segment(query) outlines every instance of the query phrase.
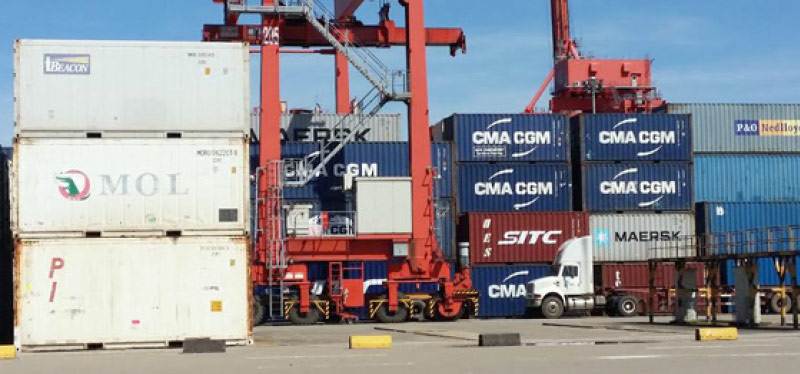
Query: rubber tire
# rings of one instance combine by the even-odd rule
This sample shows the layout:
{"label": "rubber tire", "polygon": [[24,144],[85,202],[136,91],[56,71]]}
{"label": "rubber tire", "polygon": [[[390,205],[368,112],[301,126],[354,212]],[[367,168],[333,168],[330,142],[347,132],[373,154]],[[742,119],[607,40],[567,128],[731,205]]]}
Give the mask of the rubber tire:
{"label": "rubber tire", "polygon": [[308,312],[304,314],[299,311],[299,298],[292,298],[296,303],[294,307],[290,310],[287,317],[289,321],[296,325],[313,325],[321,320],[321,316],[319,311],[314,305],[310,305]]}
{"label": "rubber tire", "polygon": [[253,300],[253,325],[256,326],[263,324],[266,316],[265,313],[265,307],[263,302],[263,298],[259,296],[255,296]]}
{"label": "rubber tire", "polygon": [[638,300],[631,296],[623,296],[619,298],[616,304],[616,315],[620,317],[632,317],[638,314]]}
{"label": "rubber tire", "polygon": [[564,306],[562,301],[559,297],[555,296],[548,296],[543,300],[541,308],[541,312],[544,318],[549,319],[558,319],[563,315],[564,311]]}
{"label": "rubber tire", "polygon": [[608,299],[605,308],[606,315],[610,317],[617,317],[617,307],[619,299],[618,297],[614,296],[609,298]]}
{"label": "rubber tire", "polygon": [[401,303],[398,304],[398,309],[394,312],[389,312],[388,307],[388,303],[385,303],[379,307],[375,314],[375,318],[378,322],[383,323],[392,324],[397,323],[401,323],[406,321],[409,315],[408,309]]}
{"label": "rubber tire", "polygon": [[785,298],[782,300],[785,302],[785,306],[782,306],[782,302],[781,300],[780,293],[774,293],[770,299],[769,304],[769,308],[768,308],[770,312],[776,314],[780,314],[783,307],[786,311],[786,313],[791,313],[793,305],[791,295],[787,293]]}

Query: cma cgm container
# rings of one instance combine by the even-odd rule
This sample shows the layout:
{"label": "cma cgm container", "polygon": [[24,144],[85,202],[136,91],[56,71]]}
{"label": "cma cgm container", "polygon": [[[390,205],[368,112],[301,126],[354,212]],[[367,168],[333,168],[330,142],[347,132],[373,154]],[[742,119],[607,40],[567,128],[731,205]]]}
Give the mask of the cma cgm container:
{"label": "cma cgm container", "polygon": [[667,248],[675,248],[679,244],[685,244],[688,236],[695,235],[695,218],[692,212],[671,212],[658,214],[649,212],[640,213],[594,213],[589,216],[589,224],[594,243],[593,258],[595,262],[626,262],[647,261],[655,248],[659,249],[657,253],[671,257],[683,257],[691,254],[685,251],[667,250]]}
{"label": "cma cgm container", "polygon": [[456,161],[463,162],[569,162],[568,126],[566,117],[559,115],[487,114],[455,114],[442,121],[433,131],[435,140],[454,141],[456,148]]}
{"label": "cma cgm container", "polygon": [[787,201],[800,200],[800,184],[798,180],[797,173],[800,168],[800,155],[720,154],[697,154],[695,158],[694,170],[695,202],[720,201],[753,202]]}
{"label": "cma cgm container", "polygon": [[471,213],[464,216],[460,228],[469,244],[470,252],[470,264],[506,263],[551,263],[561,245],[568,240],[577,237],[589,235],[588,214],[579,212],[549,212],[547,213]]}
{"label": "cma cgm container", "polygon": [[455,175],[453,155],[453,144],[450,142],[434,142],[431,144],[432,150],[432,167],[437,170],[437,176],[434,180],[434,196],[437,198],[452,198],[454,193],[453,188],[453,179]]}
{"label": "cma cgm container", "polygon": [[[296,142],[326,142],[335,141],[343,136],[347,136],[355,130],[355,134],[351,141],[356,142],[383,142],[406,141],[401,114],[379,114],[367,117],[335,114],[283,114],[280,119],[281,129],[281,141]],[[253,114],[253,132],[256,139],[260,139],[260,118],[259,114]],[[365,124],[357,130],[352,129],[360,125],[363,120]]]}
{"label": "cma cgm container", "polygon": [[800,108],[800,104],[668,104],[668,112],[674,114],[691,114],[694,130],[693,149],[695,153],[800,153]]}
{"label": "cma cgm container", "polygon": [[587,114],[573,119],[572,135],[574,140],[571,144],[578,153],[576,158],[585,161],[692,161],[690,115],[652,114]]}
{"label": "cma cgm container", "polygon": [[241,235],[246,233],[249,220],[249,201],[248,144],[244,138],[213,139],[209,138],[159,139],[154,138],[124,139],[111,138],[95,139],[64,139],[18,138],[14,164],[13,209],[14,230],[17,235],[30,237],[57,236],[81,236],[96,233],[109,236],[180,231],[184,234]]}
{"label": "cma cgm container", "polygon": [[152,132],[182,132],[247,135],[250,127],[249,49],[246,43],[92,41],[18,40],[15,44],[15,131],[18,136],[52,136],[56,133],[115,132],[131,133]]}
{"label": "cma cgm container", "polygon": [[445,259],[456,260],[456,255],[455,251],[456,245],[456,224],[455,219],[456,215],[454,202],[450,199],[440,199],[435,202],[436,212],[435,224],[437,241]]}
{"label": "cma cgm container", "polygon": [[572,207],[571,199],[572,187],[569,164],[460,164],[457,171],[458,209],[460,214],[474,212],[570,211]]}
{"label": "cma cgm container", "polygon": [[641,163],[618,164],[614,163],[583,164],[581,176],[582,209],[591,212],[618,211],[687,211],[692,209],[692,178],[691,165],[687,163],[663,163],[657,164]]}
{"label": "cma cgm container", "polygon": [[19,257],[15,271],[19,276],[16,287],[17,313],[16,325],[22,347],[32,349],[43,347],[71,347],[84,348],[88,344],[135,346],[166,346],[169,342],[201,337],[224,340],[230,344],[246,344],[252,340],[252,321],[244,316],[250,316],[250,291],[248,245],[246,238],[196,237],[175,238],[115,238],[22,240],[17,243],[16,251]]}
{"label": "cma cgm container", "polygon": [[479,291],[478,317],[521,317],[526,315],[527,303],[525,296],[525,285],[529,282],[541,278],[550,274],[551,266],[547,265],[505,265],[489,266],[485,265],[473,267],[471,273],[474,289]]}
{"label": "cma cgm container", "polygon": [[[697,213],[697,232],[701,235],[707,235],[714,244],[709,249],[709,254],[714,255],[719,254],[784,251],[800,251],[800,227],[800,202],[778,202],[774,203],[704,203],[698,204]],[[773,245],[766,245],[767,240],[773,241]]]}

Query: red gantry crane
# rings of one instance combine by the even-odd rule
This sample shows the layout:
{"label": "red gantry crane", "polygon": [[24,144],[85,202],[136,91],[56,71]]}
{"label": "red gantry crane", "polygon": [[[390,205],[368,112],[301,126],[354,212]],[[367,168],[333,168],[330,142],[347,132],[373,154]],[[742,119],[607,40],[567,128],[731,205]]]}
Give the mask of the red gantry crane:
{"label": "red gantry crane", "polygon": [[649,113],[666,104],[658,95],[657,89],[653,85],[651,74],[652,61],[648,59],[628,60],[586,58],[581,55],[576,41],[571,37],[568,0],[551,0],[551,12],[554,66],[531,102],[525,109],[524,113],[534,113],[536,104],[552,80],[554,81],[553,96],[550,102],[550,112],[555,113],[573,114],[582,113]]}
{"label": "red gantry crane", "polygon": [[[262,56],[261,75],[260,159],[257,174],[257,224],[252,272],[254,287],[265,290],[265,297],[256,299],[255,319],[266,313],[273,318],[284,316],[296,324],[312,324],[335,316],[344,319],[356,318],[356,309],[367,307],[370,316],[384,322],[401,322],[419,313],[431,319],[450,320],[477,309],[477,292],[472,289],[468,267],[453,275],[435,240],[433,185],[437,172],[431,167],[425,45],[449,46],[452,54],[465,49],[465,37],[460,29],[425,29],[423,0],[398,0],[405,11],[406,28],[397,27],[389,18],[388,2],[382,5],[379,25],[366,27],[352,16],[364,0],[336,0],[336,12],[329,11],[321,0],[264,0],[258,5],[250,5],[244,0],[213,0],[224,5],[225,25],[205,25],[203,35],[206,41],[246,41],[257,47]],[[289,226],[282,200],[282,189],[303,186],[334,157],[365,122],[391,100],[408,104],[410,180],[403,182],[384,181],[397,189],[408,185],[410,206],[402,207],[409,211],[408,228],[396,232],[364,233],[355,219],[348,220],[354,227],[333,235],[322,234],[308,235]],[[353,131],[331,131],[342,135],[333,142],[323,144],[321,150],[301,160],[281,160],[279,56],[281,46],[332,48],[318,52],[336,54],[337,112],[353,113],[349,97],[348,62],[372,85],[372,90],[355,103],[362,111],[345,116],[337,126]],[[368,298],[364,294],[364,261],[389,261],[384,294]],[[392,71],[365,48],[406,46],[406,71]],[[308,266],[310,262],[327,262],[328,276],[324,292],[312,292]],[[238,25],[239,14],[261,14],[261,25]],[[422,285],[436,285],[434,292],[400,292],[401,284],[420,290]],[[295,180],[285,179],[286,162],[301,171]],[[394,211],[385,211],[385,220],[396,219]],[[287,230],[294,232],[287,238]]]}

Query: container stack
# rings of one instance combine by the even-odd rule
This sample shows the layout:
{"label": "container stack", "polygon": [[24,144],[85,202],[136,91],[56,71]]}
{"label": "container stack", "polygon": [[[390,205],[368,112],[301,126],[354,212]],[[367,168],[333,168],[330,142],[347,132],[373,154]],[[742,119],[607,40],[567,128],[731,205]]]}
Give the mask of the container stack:
{"label": "container stack", "polygon": [[562,243],[574,237],[588,235],[587,214],[580,212],[572,212],[572,186],[567,118],[559,115],[454,114],[435,126],[432,131],[434,139],[453,142],[456,165],[454,179],[457,212],[459,216],[458,231],[459,241],[469,243],[469,261],[474,288],[480,292],[478,316],[483,317],[517,317],[526,314],[525,284],[548,274],[557,250]]}
{"label": "container stack", "polygon": [[[692,164],[690,115],[647,114],[635,115],[612,114],[580,115],[572,120],[572,139],[576,189],[575,201],[579,209],[589,213],[589,228],[594,241],[594,262],[601,265],[600,272],[605,286],[612,285],[618,290],[646,294],[648,269],[647,262],[649,249],[670,244],[694,234],[695,221],[692,202]],[[670,269],[663,269],[664,276],[657,277],[657,286],[667,288],[676,286]]]}
{"label": "container stack", "polygon": [[21,40],[15,44],[15,144],[12,180],[12,224],[17,261],[15,265],[18,339],[23,348],[59,347],[160,346],[180,344],[184,339],[205,337],[243,345],[251,340],[252,327],[248,320],[250,301],[248,224],[249,52],[245,44]]}
{"label": "container stack", "polygon": [[[726,232],[773,227],[783,227],[800,224],[800,189],[797,182],[797,172],[800,166],[800,104],[669,104],[668,113],[691,114],[694,123],[695,199],[698,203],[698,233],[714,235]],[[759,282],[762,287],[778,286],[780,282],[773,263],[768,259],[761,259],[759,263]],[[723,284],[733,285],[733,261],[729,262],[722,272]]]}
{"label": "container stack", "polygon": [[9,215],[10,211],[9,198],[9,179],[10,153],[8,148],[3,148],[0,154],[0,346],[13,344],[13,335],[14,315],[13,302],[14,298],[13,283],[13,256],[12,239],[10,230]]}

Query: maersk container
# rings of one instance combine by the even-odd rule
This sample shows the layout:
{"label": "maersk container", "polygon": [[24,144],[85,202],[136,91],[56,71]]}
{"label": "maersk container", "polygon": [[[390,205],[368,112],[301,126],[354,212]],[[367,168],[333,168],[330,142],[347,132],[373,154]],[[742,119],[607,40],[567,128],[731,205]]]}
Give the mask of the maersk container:
{"label": "maersk container", "polygon": [[434,142],[431,144],[432,150],[432,167],[436,169],[437,175],[434,181],[434,194],[435,198],[452,198],[454,193],[453,188],[453,179],[455,174],[453,156],[452,143],[448,142]]}
{"label": "maersk container", "polygon": [[688,211],[692,209],[692,172],[690,163],[627,163],[623,164],[611,163],[583,164],[581,175],[582,209],[591,212],[620,211]]}
{"label": "maersk container", "polygon": [[166,42],[55,40],[16,40],[15,48],[15,134],[25,136],[51,136],[55,134],[85,137],[85,133],[138,133],[147,132],[162,134],[166,132],[223,133],[244,136],[250,132],[249,46],[245,43]]}
{"label": "maersk container", "polygon": [[628,262],[647,261],[651,254],[658,254],[662,257],[684,257],[692,254],[678,245],[687,243],[688,237],[695,234],[695,215],[690,212],[669,212],[661,213],[641,212],[639,213],[594,213],[589,215],[589,224],[593,238],[593,258],[595,262]]}
{"label": "maersk container", "polygon": [[[758,262],[758,283],[760,287],[780,286],[780,278],[776,270],[774,261],[770,258],[761,258],[757,260]],[[722,285],[734,286],[734,269],[735,267],[734,260],[727,260],[721,270]],[[784,279],[784,286],[792,286],[791,277],[787,269]],[[798,284],[800,284],[800,271],[797,275]],[[800,264],[800,257],[796,257],[796,261]]]}
{"label": "maersk container", "polygon": [[452,260],[456,260],[456,224],[455,219],[456,215],[455,208],[455,203],[450,199],[440,199],[435,202],[436,211],[435,224],[437,241],[445,259]]}
{"label": "maersk container", "polygon": [[668,113],[679,114],[691,114],[694,132],[693,149],[695,153],[800,153],[800,108],[800,104],[668,104]]}
{"label": "maersk container", "polygon": [[[405,129],[401,114],[378,114],[370,117],[354,115],[326,114],[283,114],[280,119],[281,129],[281,141],[296,142],[331,142],[352,133],[353,129],[364,121],[364,125],[356,130],[351,142],[391,142],[406,141]],[[254,114],[254,121],[253,132],[259,140],[260,128],[260,118],[258,114]]]}
{"label": "maersk container", "polygon": [[457,202],[459,214],[474,212],[569,211],[572,207],[571,199],[572,185],[569,164],[460,164],[457,171],[458,198]]}
{"label": "maersk container", "polygon": [[569,162],[569,142],[567,118],[561,115],[540,114],[536,115],[512,114],[454,114],[437,125],[441,130],[433,132],[437,140],[454,141],[456,149],[456,161],[463,162]]}
{"label": "maersk container", "polygon": [[471,273],[473,284],[473,288],[479,291],[478,317],[482,318],[503,317],[522,317],[527,315],[527,301],[525,297],[525,285],[532,281],[549,275],[551,271],[551,265],[502,265],[492,266],[484,265],[471,268]]}
{"label": "maersk container", "polygon": [[797,173],[800,168],[800,155],[716,154],[699,154],[695,156],[694,173],[694,197],[696,202],[721,201],[748,202],[763,202],[800,200],[800,186]]}
{"label": "maersk container", "polygon": [[572,145],[577,153],[576,160],[589,161],[692,161],[690,115],[654,114],[587,114],[573,119],[571,134],[573,138]]}
{"label": "maersk container", "polygon": [[249,220],[249,201],[248,144],[243,138],[210,139],[159,139],[149,138],[127,139],[110,138],[96,139],[68,139],[18,138],[15,156],[12,211],[14,233],[22,237],[77,236],[91,235],[120,236],[162,234],[169,231],[187,234],[228,235],[245,235]]}
{"label": "maersk container", "polygon": [[711,242],[708,254],[713,255],[732,254],[740,254],[756,252],[771,252],[800,251],[800,216],[800,202],[750,203],[704,203],[698,204],[697,213],[697,233],[708,237],[707,241]]}
{"label": "maersk container", "polygon": [[469,242],[471,264],[524,263],[552,263],[560,246],[569,239],[589,235],[588,214],[580,212],[547,212],[545,213],[471,213],[463,216],[458,229],[462,230],[463,239]]}
{"label": "maersk container", "polygon": [[23,349],[84,347],[101,343],[106,348],[117,346],[166,346],[171,342],[194,338],[207,338],[225,341],[229,344],[246,344],[252,341],[252,322],[250,318],[250,291],[248,244],[246,237],[183,237],[179,238],[115,238],[22,240],[17,243],[16,250],[20,260],[15,263],[17,312],[16,326]]}

